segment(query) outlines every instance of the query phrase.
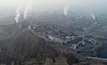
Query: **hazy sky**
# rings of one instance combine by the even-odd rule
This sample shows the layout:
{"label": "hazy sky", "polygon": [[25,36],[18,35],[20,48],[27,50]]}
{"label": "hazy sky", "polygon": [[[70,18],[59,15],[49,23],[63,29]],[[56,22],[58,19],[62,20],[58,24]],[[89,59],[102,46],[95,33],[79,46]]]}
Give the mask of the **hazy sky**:
{"label": "hazy sky", "polygon": [[102,8],[106,8],[107,4],[107,0],[0,0],[0,9],[5,9],[5,7],[8,7],[9,10],[9,7],[17,9],[17,8],[20,3],[23,10],[24,10],[29,2],[31,2],[32,6],[32,9],[35,9],[35,11],[40,10],[52,10],[60,8],[62,8],[66,5],[69,4],[71,6],[78,6],[78,7],[82,6],[91,8],[95,7],[96,8],[100,8],[98,9]]}
{"label": "hazy sky", "polygon": [[23,5],[27,4],[29,1],[33,1],[32,5],[33,4],[40,5],[40,6],[48,4],[49,5],[50,4],[54,4],[52,5],[56,4],[60,4],[59,5],[68,3],[72,5],[80,5],[93,4],[98,4],[102,5],[107,3],[107,0],[0,0],[0,6],[6,6],[17,7],[19,5],[17,4],[23,3]]}

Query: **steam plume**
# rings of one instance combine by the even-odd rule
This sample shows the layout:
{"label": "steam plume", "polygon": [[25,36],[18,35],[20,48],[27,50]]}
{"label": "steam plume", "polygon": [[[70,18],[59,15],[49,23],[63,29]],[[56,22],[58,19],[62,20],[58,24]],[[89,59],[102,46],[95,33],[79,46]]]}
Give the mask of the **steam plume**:
{"label": "steam plume", "polygon": [[68,12],[69,8],[69,5],[66,5],[64,8],[64,15],[66,16]]}
{"label": "steam plume", "polygon": [[91,14],[92,17],[95,21],[95,17],[94,14]]}
{"label": "steam plume", "polygon": [[16,18],[15,16],[16,23],[18,23],[21,11],[21,5],[19,5],[16,11]]}
{"label": "steam plume", "polygon": [[25,9],[24,15],[24,19],[27,19],[28,13],[31,9],[31,2],[29,2],[29,3]]}

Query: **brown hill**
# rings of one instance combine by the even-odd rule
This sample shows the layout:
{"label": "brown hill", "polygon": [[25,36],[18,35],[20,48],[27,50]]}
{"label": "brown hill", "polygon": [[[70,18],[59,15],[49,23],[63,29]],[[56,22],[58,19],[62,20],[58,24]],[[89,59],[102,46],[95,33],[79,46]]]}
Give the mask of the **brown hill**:
{"label": "brown hill", "polygon": [[0,42],[0,46],[1,50],[0,55],[1,59],[0,57],[1,62],[7,63],[7,65],[10,65],[10,62],[15,61],[17,65],[18,64],[19,65],[23,62],[31,59],[32,58],[36,58],[36,60],[40,61],[46,58],[47,57],[54,58],[58,56],[58,55],[57,51],[52,48],[53,47],[48,46],[46,41],[44,39],[40,38],[39,37],[34,35],[28,31],[25,31],[16,36],[12,38],[7,40],[3,40]]}

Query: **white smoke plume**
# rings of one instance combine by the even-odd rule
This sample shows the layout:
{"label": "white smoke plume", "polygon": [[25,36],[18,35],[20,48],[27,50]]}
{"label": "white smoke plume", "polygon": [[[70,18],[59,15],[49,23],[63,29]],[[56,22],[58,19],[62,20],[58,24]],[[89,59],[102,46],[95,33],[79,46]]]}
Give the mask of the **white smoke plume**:
{"label": "white smoke plume", "polygon": [[28,15],[29,11],[30,13],[31,7],[31,3],[32,5],[31,0],[25,9],[24,15],[24,19],[27,19]]}
{"label": "white smoke plume", "polygon": [[64,15],[66,16],[68,12],[69,8],[69,5],[66,5],[64,8]]}
{"label": "white smoke plume", "polygon": [[21,4],[20,4],[17,9],[16,12],[16,18],[15,16],[16,23],[18,23],[21,11]]}
{"label": "white smoke plume", "polygon": [[95,21],[95,17],[94,14],[91,14],[92,17]]}

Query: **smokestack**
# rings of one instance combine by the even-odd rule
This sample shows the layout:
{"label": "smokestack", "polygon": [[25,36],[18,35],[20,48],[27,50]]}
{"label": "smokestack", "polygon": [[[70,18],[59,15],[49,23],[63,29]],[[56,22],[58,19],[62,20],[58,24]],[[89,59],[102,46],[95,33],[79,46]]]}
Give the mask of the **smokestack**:
{"label": "smokestack", "polygon": [[19,5],[16,11],[16,16],[15,19],[17,24],[19,21],[19,19],[21,11],[20,12],[21,8],[21,5]]}
{"label": "smokestack", "polygon": [[69,5],[66,5],[64,8],[64,15],[66,16],[68,12],[69,8]]}
{"label": "smokestack", "polygon": [[31,2],[29,2],[29,3],[25,9],[24,15],[24,19],[27,19],[28,15],[29,11],[30,13],[31,7]]}
{"label": "smokestack", "polygon": [[95,19],[95,18],[94,14],[91,14],[91,15],[93,19],[94,21]]}

